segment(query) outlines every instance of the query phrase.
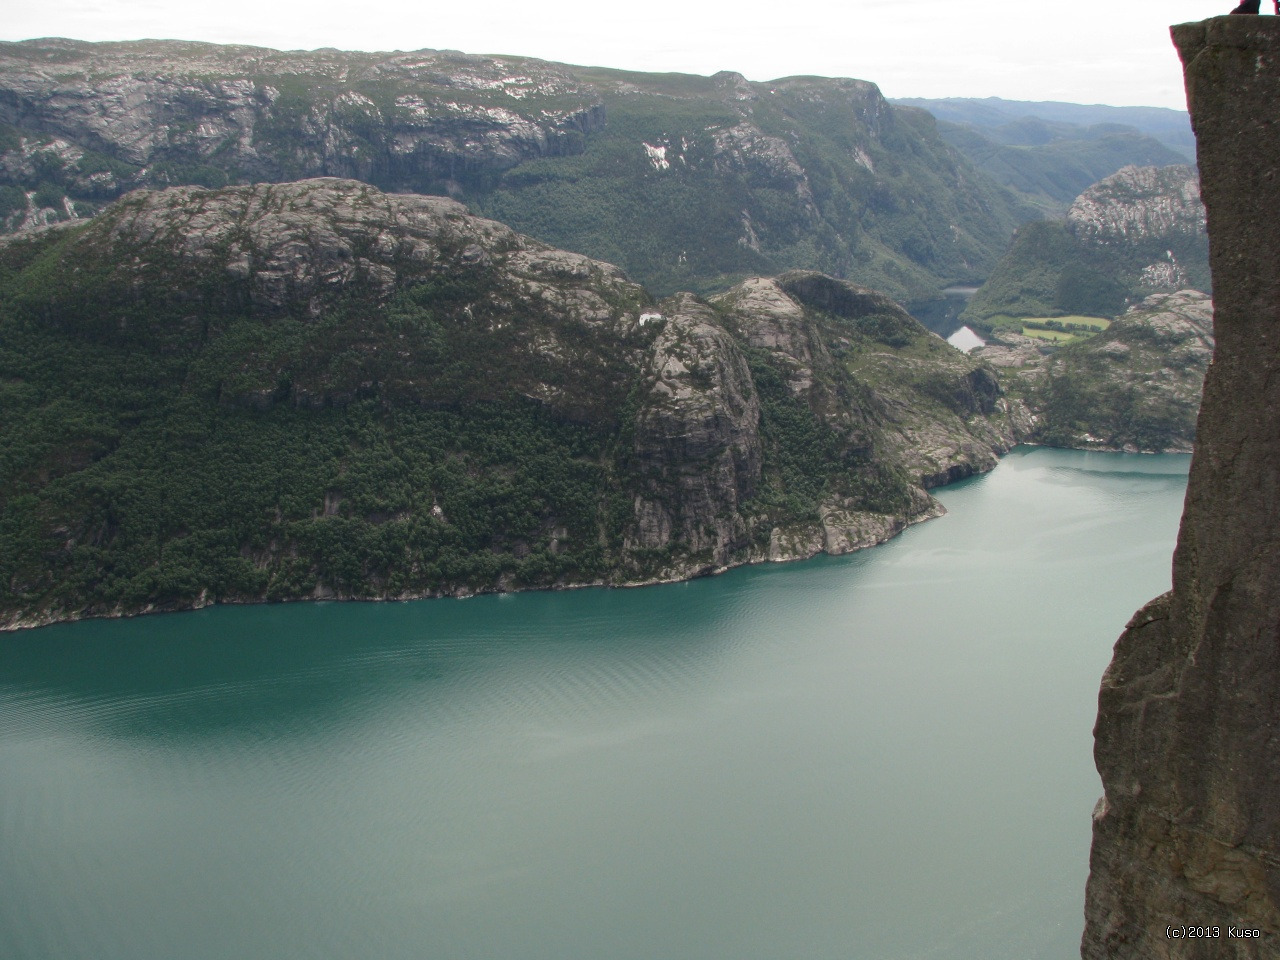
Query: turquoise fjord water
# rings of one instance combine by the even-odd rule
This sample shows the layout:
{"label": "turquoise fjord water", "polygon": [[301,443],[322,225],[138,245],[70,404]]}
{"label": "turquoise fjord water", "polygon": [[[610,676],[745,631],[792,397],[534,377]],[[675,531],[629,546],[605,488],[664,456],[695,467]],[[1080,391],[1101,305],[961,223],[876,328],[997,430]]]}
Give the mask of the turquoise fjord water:
{"label": "turquoise fjord water", "polygon": [[1167,588],[1188,459],[1017,449],[992,473],[939,492],[951,515],[912,529],[888,545],[850,557],[747,569],[681,585],[389,604],[310,604],[229,608],[112,622],[85,622],[0,637],[0,955],[9,960],[241,960],[259,958],[766,960],[1018,960],[1077,957],[1091,809],[1100,791],[1090,755],[1097,686],[1116,636],[1135,607]]}

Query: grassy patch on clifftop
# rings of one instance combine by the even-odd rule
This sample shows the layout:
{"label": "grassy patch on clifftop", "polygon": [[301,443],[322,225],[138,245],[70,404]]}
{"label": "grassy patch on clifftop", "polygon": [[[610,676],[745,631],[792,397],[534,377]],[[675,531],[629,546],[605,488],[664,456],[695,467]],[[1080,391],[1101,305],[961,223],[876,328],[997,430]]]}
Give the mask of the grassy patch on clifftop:
{"label": "grassy patch on clifftop", "polygon": [[1004,383],[1011,394],[1022,397],[1038,417],[1033,439],[1053,446],[1161,451],[1189,451],[1194,439],[1202,382],[1213,349],[1212,304],[1202,293],[1186,293],[1153,296],[1088,337],[1072,340],[1023,371],[1016,366],[1003,366]]}

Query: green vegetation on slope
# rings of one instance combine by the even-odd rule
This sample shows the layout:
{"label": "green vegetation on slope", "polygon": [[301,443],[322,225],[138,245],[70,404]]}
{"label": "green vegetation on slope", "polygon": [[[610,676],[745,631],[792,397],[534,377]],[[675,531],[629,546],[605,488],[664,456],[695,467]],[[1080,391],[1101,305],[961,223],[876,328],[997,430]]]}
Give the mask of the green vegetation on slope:
{"label": "green vegetation on slope", "polygon": [[742,231],[742,211],[752,200],[743,180],[716,174],[709,145],[702,141],[683,155],[683,170],[657,169],[643,148],[645,142],[658,146],[702,133],[710,126],[730,124],[737,118],[721,103],[637,96],[609,105],[608,129],[589,138],[583,155],[530,160],[498,177],[492,189],[473,192],[465,197],[474,210],[546,242],[619,265],[660,295],[684,289],[700,292],[726,286],[749,274],[768,272],[767,258],[736,242]]}
{"label": "green vegetation on slope", "polygon": [[1208,247],[1195,170],[1189,167],[1145,168],[1128,167],[1096,184],[1079,196],[1064,220],[1033,222],[1020,227],[1007,253],[961,315],[966,323],[985,328],[1020,325],[1026,318],[1061,318],[1075,313],[1095,317],[1113,316],[1155,292],[1171,292],[1182,288],[1209,289]]}
{"label": "green vegetation on slope", "polygon": [[[822,548],[828,527],[857,545],[886,536],[929,509],[920,481],[958,467],[981,470],[1009,441],[982,418],[992,407],[957,391],[981,366],[944,346],[885,297],[813,273],[753,282],[754,306],[709,305],[686,293],[659,304],[609,265],[544,247],[441,198],[384,195],[358,181],[318,180],[291,184],[131,193],[87,224],[0,242],[0,624],[270,598],[403,596],[686,576],[775,554],[774,531],[791,539],[776,556],[806,556]],[[876,356],[877,376],[897,362],[910,365],[910,388],[858,376],[853,357]],[[922,459],[901,448],[900,434],[928,429],[948,442]]]}
{"label": "green vegetation on slope", "polygon": [[[792,268],[814,269],[903,297],[929,295],[945,282],[977,279],[1025,211],[965,166],[938,137],[931,119],[913,110],[893,111],[872,91],[850,81],[789,80],[753,85],[749,104],[707,91],[701,78],[663,78],[661,95],[645,77],[629,75],[625,90],[611,71],[595,71],[609,119],[605,129],[589,136],[582,156],[535,160],[503,173],[492,188],[467,196],[477,210],[551,243],[617,263],[660,295],[684,288],[703,293],[724,288],[748,275],[771,274]],[[867,111],[877,112],[875,126],[868,122]]]}
{"label": "green vegetation on slope", "polygon": [[[1191,291],[1150,297],[1089,338],[1065,344],[1027,367],[1001,363],[1002,381],[1011,394],[1023,400],[1038,417],[1032,440],[1054,446],[1153,451],[1190,451],[1194,439],[1203,379],[1213,350],[1212,305],[1206,295]],[[979,355],[1001,349],[998,345],[980,350]]]}
{"label": "green vegetation on slope", "polygon": [[971,301],[963,316],[967,320],[992,322],[995,317],[1005,318],[1004,325],[1020,325],[1022,317],[1064,315],[1068,313],[1113,314],[1123,308],[1125,289],[1115,282],[1108,282],[1104,271],[1107,265],[1105,252],[1092,250],[1080,244],[1061,221],[1030,222],[1019,229],[1008,253]]}
{"label": "green vegetation on slope", "polygon": [[[19,243],[6,248],[0,312],[0,394],[6,414],[0,424],[0,591],[4,606],[43,604],[133,609],[146,604],[188,604],[204,593],[219,599],[296,597],[329,590],[352,595],[379,595],[506,583],[525,587],[606,576],[606,550],[617,550],[625,514],[606,494],[608,453],[617,424],[607,413],[590,423],[566,420],[510,389],[524,379],[523,356],[452,322],[449,298],[437,282],[409,289],[380,316],[353,299],[312,323],[288,317],[246,319],[208,310],[193,320],[158,296],[130,305],[105,265],[94,265],[58,299],[46,284],[74,236],[43,238],[38,257]],[[607,409],[614,372],[593,383]],[[395,401],[413,385],[415,402]],[[390,346],[402,346],[399,359],[385,356]]]}

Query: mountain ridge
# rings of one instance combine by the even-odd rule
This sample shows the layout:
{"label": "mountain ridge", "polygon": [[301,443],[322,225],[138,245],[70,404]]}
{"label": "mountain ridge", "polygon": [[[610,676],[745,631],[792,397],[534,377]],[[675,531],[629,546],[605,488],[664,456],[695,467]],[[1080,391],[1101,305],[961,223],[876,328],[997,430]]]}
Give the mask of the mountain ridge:
{"label": "mountain ridge", "polygon": [[1035,212],[982,177],[939,138],[931,118],[911,109],[895,109],[869,81],[796,77],[755,84],[727,71],[711,77],[642,74],[508,57],[483,57],[433,51],[369,55],[328,50],[298,53],[202,44],[28,41],[0,45],[0,218],[13,225],[87,215],[129,187],[191,183],[209,186],[325,175],[363,179],[382,189],[450,195],[543,241],[618,264],[658,293],[721,290],[748,276],[815,268],[910,300],[985,275],[1019,221]]}
{"label": "mountain ridge", "polygon": [[941,120],[989,129],[997,128],[1029,118],[1081,127],[1090,127],[1105,124],[1128,126],[1156,139],[1183,155],[1183,162],[1194,162],[1196,147],[1189,114],[1184,110],[1145,106],[1117,106],[1101,104],[1081,104],[1059,101],[1021,101],[989,96],[985,98],[890,98],[895,102],[927,109]]}
{"label": "mountain ridge", "polygon": [[1195,144],[1186,112],[1152,108],[1125,108],[1048,102],[1029,102],[1000,100],[897,98],[893,102],[928,110],[938,118],[940,135],[990,177],[1037,207],[1048,217],[1061,216],[1081,191],[1127,166],[1165,166],[1195,163]]}

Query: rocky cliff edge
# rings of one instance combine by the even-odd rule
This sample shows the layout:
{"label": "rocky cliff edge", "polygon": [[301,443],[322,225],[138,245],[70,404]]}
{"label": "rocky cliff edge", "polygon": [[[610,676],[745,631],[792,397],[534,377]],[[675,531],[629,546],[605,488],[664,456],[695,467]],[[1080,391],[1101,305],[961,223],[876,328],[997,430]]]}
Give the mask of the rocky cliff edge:
{"label": "rocky cliff edge", "polygon": [[1280,229],[1271,213],[1280,207],[1280,18],[1229,16],[1172,28],[1184,66],[1190,111],[1196,132],[1216,303],[1216,349],[1208,372],[1171,590],[1136,614],[1121,637],[1102,683],[1094,753],[1106,793],[1096,809],[1082,953],[1085,960],[1236,960],[1280,957],[1280,535]]}

